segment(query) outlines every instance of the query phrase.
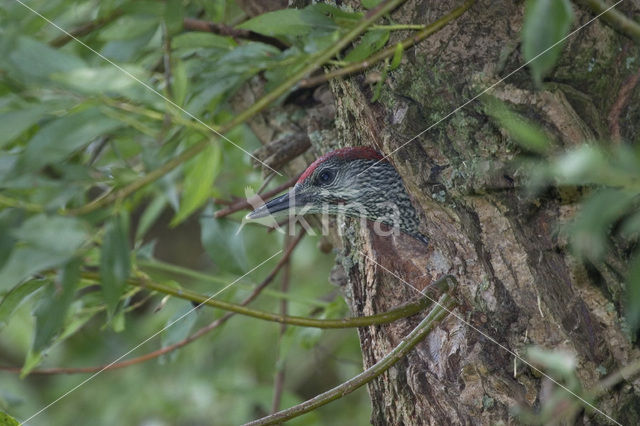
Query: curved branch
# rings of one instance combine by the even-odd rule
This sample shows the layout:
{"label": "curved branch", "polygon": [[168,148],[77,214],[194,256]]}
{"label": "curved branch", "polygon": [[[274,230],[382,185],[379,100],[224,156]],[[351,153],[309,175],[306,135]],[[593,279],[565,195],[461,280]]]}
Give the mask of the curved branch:
{"label": "curved branch", "polygon": [[252,426],[277,424],[304,414],[350,393],[363,386],[382,374],[406,355],[430,332],[438,321],[445,317],[447,312],[454,306],[454,301],[448,294],[444,294],[433,308],[421,322],[390,352],[374,365],[358,375],[336,387],[313,398],[295,406],[245,424],[245,426]]}
{"label": "curved branch", "polygon": [[[425,297],[386,312],[368,316],[338,319],[319,319],[270,313],[245,307],[240,305],[213,299],[186,289],[181,289],[158,283],[134,279],[128,281],[128,284],[140,287],[197,303],[255,318],[273,322],[306,327],[327,329],[350,328],[384,324],[416,314],[431,304],[430,300]],[[440,280],[444,283],[444,277]]]}
{"label": "curved branch", "polygon": [[427,26],[421,31],[407,38],[402,41],[387,48],[372,56],[361,61],[318,76],[309,78],[301,81],[298,87],[311,87],[325,82],[333,78],[358,72],[368,68],[381,61],[394,55],[397,45],[401,44],[404,50],[418,43],[441,29],[460,16],[475,3],[475,0],[468,0],[463,5],[431,24]]}

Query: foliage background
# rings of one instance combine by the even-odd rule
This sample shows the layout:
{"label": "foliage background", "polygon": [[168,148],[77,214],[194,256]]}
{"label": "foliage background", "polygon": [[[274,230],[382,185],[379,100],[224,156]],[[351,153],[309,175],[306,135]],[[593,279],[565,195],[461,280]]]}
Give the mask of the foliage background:
{"label": "foliage background", "polygon": [[[126,352],[192,306],[188,302],[126,291],[121,297],[126,269],[145,271],[157,280],[212,294],[283,247],[283,235],[255,226],[246,226],[235,236],[243,212],[224,220],[213,219],[210,198],[243,197],[246,185],[258,190],[263,178],[245,153],[225,142],[213,141],[205,152],[131,196],[85,216],[68,215],[60,210],[79,206],[108,187],[122,188],[200,141],[211,138],[209,131],[75,41],[53,48],[61,32],[16,2],[6,2],[0,12],[0,130],[2,194],[0,259],[3,293],[38,271],[36,280],[28,280],[15,300],[5,300],[0,333],[1,363],[36,367],[105,365]],[[122,370],[105,372],[35,418],[30,424],[211,424],[238,424],[270,411],[275,367],[280,353],[287,369],[283,406],[290,406],[356,374],[362,367],[355,330],[323,332],[291,327],[280,344],[279,325],[237,317],[211,334],[170,355]],[[87,44],[211,126],[227,122],[234,113],[228,100],[242,84],[261,71],[274,86],[322,45],[314,33],[315,48],[302,39],[311,27],[293,17],[289,34],[294,46],[283,53],[267,44],[183,30],[183,16],[215,22],[234,23],[247,18],[233,1],[32,1],[27,4],[66,30],[103,19],[110,22],[82,38]],[[292,257],[291,274],[294,278],[288,295],[290,315],[339,317],[347,314],[344,303],[327,280],[332,258],[316,250],[317,238],[307,236]],[[87,375],[19,376],[3,371],[0,389],[0,408],[19,419],[26,418],[85,379]],[[365,391],[301,419],[299,424],[365,422],[371,407]],[[100,268],[103,282],[108,281],[116,296],[102,295],[94,280],[82,279],[66,303],[51,299],[61,287],[56,270],[77,257],[86,268]],[[182,323],[140,347],[132,357],[186,337],[188,333],[222,315],[217,311],[202,307]],[[219,296],[223,300],[241,300],[276,265],[277,257]],[[162,271],[147,266],[156,259],[209,274],[208,282]],[[225,135],[248,152],[260,147],[249,128],[241,126]],[[254,307],[277,313],[282,296],[275,282]],[[325,17],[332,27],[316,30],[326,35],[339,28]],[[140,302],[138,307],[128,311],[122,306]],[[287,179],[277,178],[270,183],[274,187]],[[169,60],[171,73],[165,72],[165,60]]]}
{"label": "foliage background", "polygon": [[[84,376],[35,376],[27,373],[40,367],[102,365],[114,360],[192,307],[190,303],[126,286],[127,277],[145,277],[210,295],[283,247],[284,236],[250,225],[237,234],[242,213],[223,219],[214,219],[215,200],[244,196],[247,185],[257,191],[265,177],[241,150],[215,137],[203,123],[220,129],[238,116],[232,99],[249,81],[259,79],[267,92],[280,86],[355,26],[364,13],[325,5],[262,15],[249,21],[235,1],[108,1],[34,0],[27,4],[66,30],[94,22],[81,40],[125,70],[119,70],[80,44],[63,40],[60,31],[17,2],[7,2],[0,12],[0,250],[0,291],[5,296],[0,306],[0,361],[6,365],[23,365],[24,378],[2,371],[0,408],[19,419],[26,418],[82,381]],[[219,329],[173,354],[121,370],[103,373],[34,419],[32,424],[211,424],[238,424],[270,411],[274,373],[284,360],[286,379],[283,406],[290,406],[358,373],[362,364],[355,330],[322,332],[290,327],[281,339],[279,326],[237,316]],[[576,188],[587,200],[575,221],[561,229],[578,257],[597,264],[615,247],[633,260],[627,288],[611,298],[625,303],[627,316],[621,322],[633,341],[640,317],[640,262],[635,254],[640,223],[637,207],[639,158],[637,134],[629,145],[591,140],[564,153],[555,147],[551,135],[493,99],[484,99],[487,112],[522,151],[520,168],[532,171],[528,184],[537,192],[552,186]],[[307,236],[292,258],[290,292],[285,295],[272,286],[254,306],[276,312],[283,298],[289,301],[290,314],[336,318],[347,316],[346,305],[327,280],[333,259],[317,249],[318,240]],[[527,61],[566,35],[574,21],[569,1],[527,1],[521,53]],[[366,393],[361,391],[291,423],[360,424],[368,420],[370,407]],[[344,67],[364,59],[389,44],[391,29],[373,25],[346,54],[331,64]],[[204,307],[167,332],[143,345],[136,353],[148,352],[183,338],[222,313]],[[185,30],[184,17],[245,29],[268,39],[259,41]],[[237,302],[268,274],[277,257],[219,296]],[[131,188],[152,171],[202,145],[197,154],[151,183],[125,195],[117,190]],[[560,57],[560,45],[528,67],[534,82],[539,86]],[[392,60],[380,65],[371,80],[373,102],[379,97],[387,74],[399,66],[403,51],[397,48]],[[224,134],[249,153],[260,147],[258,139],[243,123]],[[110,198],[98,206],[88,201],[106,192]],[[132,76],[165,96],[171,103],[142,86]],[[203,121],[196,121],[176,108],[176,104]],[[288,180],[279,176],[270,183],[271,188]],[[374,7],[377,1],[362,1],[363,9]]]}

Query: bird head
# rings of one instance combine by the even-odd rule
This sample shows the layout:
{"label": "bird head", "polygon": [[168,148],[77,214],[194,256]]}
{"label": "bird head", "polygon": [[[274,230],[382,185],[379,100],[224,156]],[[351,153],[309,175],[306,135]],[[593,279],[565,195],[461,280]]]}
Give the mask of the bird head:
{"label": "bird head", "polygon": [[285,213],[294,213],[299,215],[319,213],[333,215],[341,214],[354,217],[363,217],[372,221],[385,223],[410,234],[417,234],[418,218],[397,172],[393,167],[379,152],[367,147],[350,147],[332,151],[313,162],[302,174],[294,186],[287,192],[269,201],[248,214],[246,218],[252,220]]}

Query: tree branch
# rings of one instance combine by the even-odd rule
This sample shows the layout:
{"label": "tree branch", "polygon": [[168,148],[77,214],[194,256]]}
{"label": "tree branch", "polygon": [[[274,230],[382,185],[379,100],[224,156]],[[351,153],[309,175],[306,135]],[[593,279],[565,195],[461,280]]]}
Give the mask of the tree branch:
{"label": "tree branch", "polygon": [[353,392],[382,374],[406,355],[433,329],[437,321],[445,317],[447,312],[453,308],[454,302],[449,294],[444,294],[423,320],[390,352],[374,365],[358,375],[336,387],[313,398],[295,406],[245,424],[245,426],[270,425],[279,423],[299,416]]}
{"label": "tree branch", "polygon": [[201,20],[190,18],[184,18],[183,22],[183,26],[185,30],[204,32],[209,32],[224,36],[228,36],[237,39],[244,39],[263,43],[271,45],[281,50],[288,48],[288,45],[276,38],[262,35],[248,30],[237,29],[227,25]]}
{"label": "tree branch", "polygon": [[[611,9],[602,15],[600,18],[615,30],[630,38],[637,43],[640,43],[640,24],[627,17],[622,13],[615,9]],[[600,14],[609,8],[610,6],[600,0],[577,0],[578,3],[588,8],[593,12],[597,14]]]}
{"label": "tree branch", "polygon": [[[210,297],[185,289],[181,289],[150,281],[144,281],[137,279],[129,279],[128,284],[140,287],[197,303],[255,318],[273,322],[283,323],[291,325],[325,329],[350,328],[384,324],[413,315],[417,313],[431,304],[430,300],[424,297],[416,301],[401,306],[386,312],[368,316],[338,319],[319,319],[277,314],[251,309],[240,305],[209,298]],[[94,279],[99,279],[96,273]]]}
{"label": "tree branch", "polygon": [[475,3],[475,0],[468,0],[463,5],[431,24],[427,26],[421,31],[413,35],[398,43],[393,45],[366,59],[324,74],[309,78],[301,81],[298,87],[312,87],[325,82],[333,78],[358,72],[368,68],[381,61],[394,55],[397,44],[401,44],[404,50],[418,43],[441,29],[460,16]]}
{"label": "tree branch", "polygon": [[[214,217],[216,218],[220,218],[224,217],[241,210],[252,208],[247,199],[242,199],[229,206],[215,212]],[[273,189],[262,194],[261,197],[266,200],[276,195],[294,185],[299,177],[296,176],[288,181]]]}

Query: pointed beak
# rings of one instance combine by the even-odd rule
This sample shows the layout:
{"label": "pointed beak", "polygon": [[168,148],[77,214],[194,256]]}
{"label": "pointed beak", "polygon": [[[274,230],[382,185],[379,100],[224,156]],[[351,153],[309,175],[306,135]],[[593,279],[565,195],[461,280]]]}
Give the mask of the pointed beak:
{"label": "pointed beak", "polygon": [[282,212],[290,210],[296,211],[295,210],[303,201],[300,196],[295,194],[295,188],[292,188],[287,192],[269,201],[248,214],[247,213],[246,219],[251,220],[263,218],[270,215],[275,215]]}

